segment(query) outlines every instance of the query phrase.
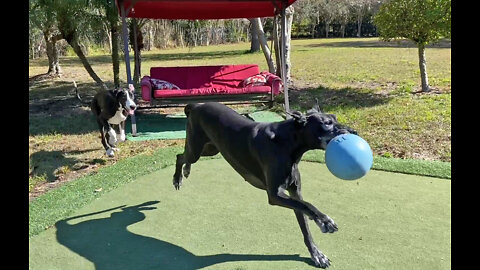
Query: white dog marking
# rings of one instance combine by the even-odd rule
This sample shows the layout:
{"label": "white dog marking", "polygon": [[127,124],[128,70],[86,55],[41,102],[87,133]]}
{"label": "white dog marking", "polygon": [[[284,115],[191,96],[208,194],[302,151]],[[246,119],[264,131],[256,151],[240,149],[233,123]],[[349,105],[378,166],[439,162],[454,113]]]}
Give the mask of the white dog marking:
{"label": "white dog marking", "polygon": [[119,135],[120,139],[119,137],[119,142],[124,142],[126,139],[125,132],[124,130],[120,128],[120,133]]}
{"label": "white dog marking", "polygon": [[108,130],[109,137],[109,141],[108,141],[110,145],[115,145],[117,142],[116,134],[114,129],[112,128],[110,128],[109,132]]}
{"label": "white dog marking", "polygon": [[127,118],[127,116],[123,115],[123,109],[120,105],[120,107],[116,112],[114,116],[108,120],[108,123],[117,125],[121,123],[121,122],[126,120]]}
{"label": "white dog marking", "polygon": [[136,105],[134,101],[132,99],[129,94],[127,94],[126,107],[128,108],[132,107],[136,107]]}

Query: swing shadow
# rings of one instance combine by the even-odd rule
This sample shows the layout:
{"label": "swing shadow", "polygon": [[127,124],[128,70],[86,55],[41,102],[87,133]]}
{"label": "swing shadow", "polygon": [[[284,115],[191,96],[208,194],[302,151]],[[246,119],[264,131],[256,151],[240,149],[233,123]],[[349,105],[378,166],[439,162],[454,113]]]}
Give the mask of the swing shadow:
{"label": "swing shadow", "polygon": [[[144,203],[128,207],[124,205],[89,214],[73,217],[58,221],[55,225],[57,230],[56,235],[57,241],[72,251],[92,262],[97,270],[140,269],[198,269],[220,263],[236,261],[280,261],[291,260],[300,261],[312,265],[309,258],[304,258],[297,255],[267,255],[245,254],[221,254],[202,256],[198,256],[181,247],[165,241],[151,237],[141,235],[130,232],[127,227],[145,219],[146,215],[142,211],[157,209],[151,206],[160,201],[150,201]],[[110,217],[88,220],[70,225],[67,221],[119,209],[122,211],[112,213]]]}

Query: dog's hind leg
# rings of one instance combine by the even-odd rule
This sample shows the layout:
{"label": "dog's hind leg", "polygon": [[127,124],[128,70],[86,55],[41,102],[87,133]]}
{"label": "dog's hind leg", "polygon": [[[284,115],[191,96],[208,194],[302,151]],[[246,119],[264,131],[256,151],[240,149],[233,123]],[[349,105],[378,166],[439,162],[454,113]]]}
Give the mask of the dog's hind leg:
{"label": "dog's hind leg", "polygon": [[111,142],[110,136],[111,136],[109,132],[103,127],[102,130],[102,143],[106,151],[106,155],[109,157],[113,157],[114,155],[114,153],[115,147],[110,145],[110,140]]}
{"label": "dog's hind leg", "polygon": [[173,176],[173,184],[176,190],[178,190],[182,184],[182,175],[181,173],[182,167],[185,163],[184,158],[184,154],[177,154],[176,159],[176,167],[175,172]]}
{"label": "dog's hind leg", "polygon": [[108,136],[109,136],[102,122],[98,119],[97,120],[97,124],[98,122],[99,129],[101,136],[101,142],[106,152],[106,155],[110,157],[113,157],[114,155],[112,147],[108,142],[109,140]]}

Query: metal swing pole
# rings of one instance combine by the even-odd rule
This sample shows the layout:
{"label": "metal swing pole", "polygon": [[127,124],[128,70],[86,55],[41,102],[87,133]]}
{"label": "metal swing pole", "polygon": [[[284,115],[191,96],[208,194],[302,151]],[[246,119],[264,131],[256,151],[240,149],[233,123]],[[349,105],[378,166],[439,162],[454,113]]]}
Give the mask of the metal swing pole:
{"label": "metal swing pole", "polygon": [[[124,49],[125,61],[127,77],[127,83],[133,85],[133,83],[131,75],[130,63],[129,50],[128,46],[129,40],[128,30],[126,22],[126,13],[125,8],[123,4],[123,0],[119,3],[121,6],[122,28],[122,32],[124,44]],[[135,114],[133,114],[129,117],[131,117],[132,131],[132,136],[137,136],[136,121]]]}
{"label": "metal swing pole", "polygon": [[[281,75],[284,88],[284,105],[285,111],[290,112],[289,100],[288,89],[288,84],[286,68],[286,38],[287,34],[286,33],[287,29],[286,16],[286,11],[287,1],[283,0],[285,1],[282,1],[281,12],[281,49],[280,51]],[[286,112],[286,117],[288,119],[292,117],[287,113]]]}

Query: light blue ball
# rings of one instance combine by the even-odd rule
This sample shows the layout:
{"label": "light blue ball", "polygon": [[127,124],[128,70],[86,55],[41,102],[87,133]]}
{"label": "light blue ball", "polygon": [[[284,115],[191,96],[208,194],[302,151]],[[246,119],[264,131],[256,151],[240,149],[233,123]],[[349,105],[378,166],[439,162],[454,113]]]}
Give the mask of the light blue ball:
{"label": "light blue ball", "polygon": [[368,143],[362,138],[357,135],[351,134],[344,134],[334,137],[328,144],[325,153],[325,160],[327,167],[332,174],[341,179],[346,180],[355,180],[362,177],[371,169],[373,162],[373,156],[372,151]]}

